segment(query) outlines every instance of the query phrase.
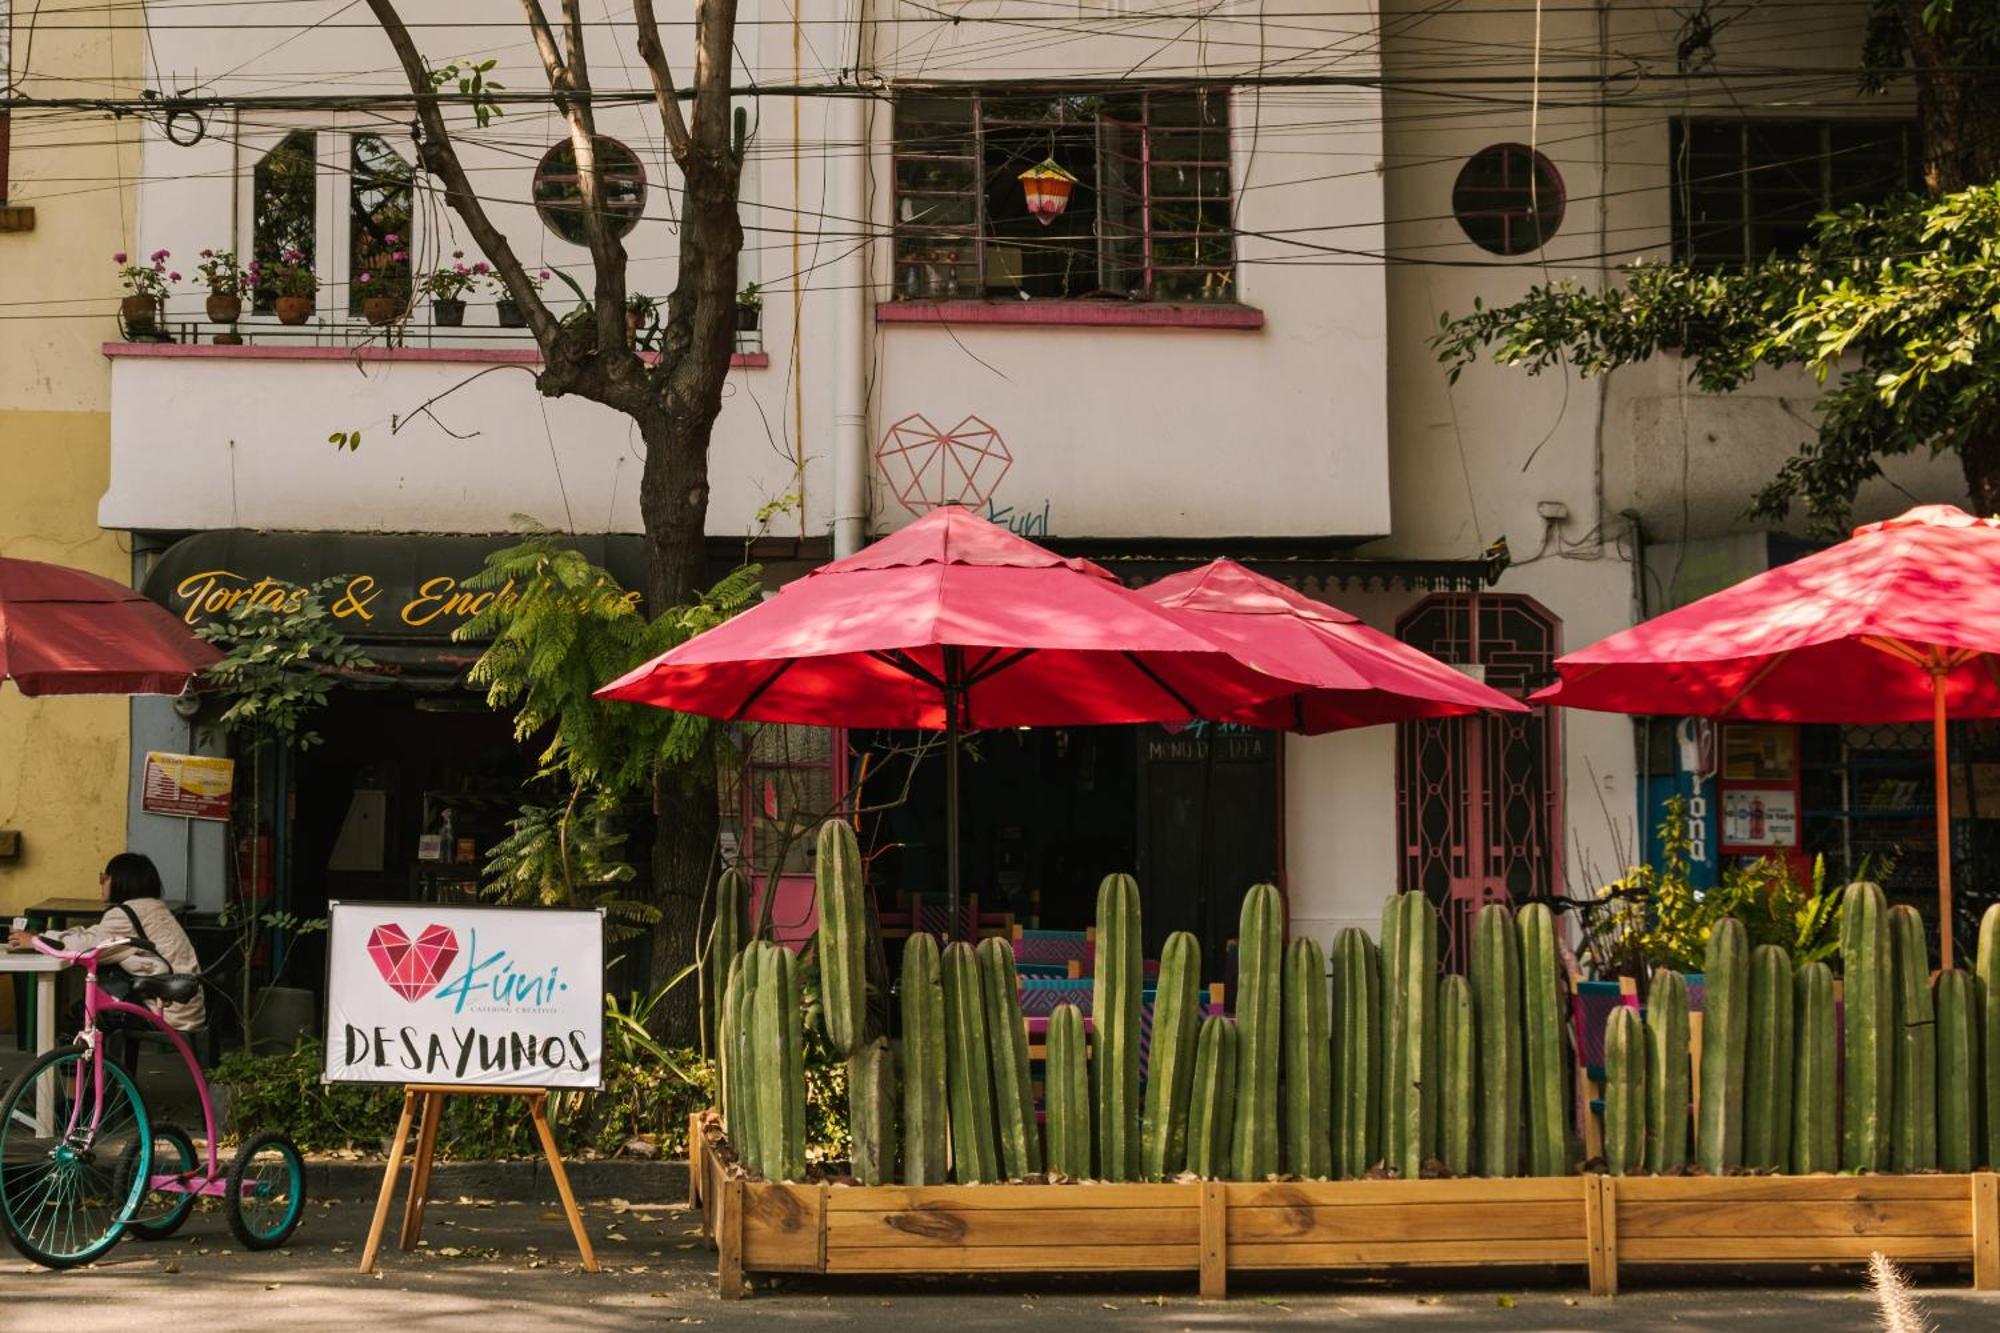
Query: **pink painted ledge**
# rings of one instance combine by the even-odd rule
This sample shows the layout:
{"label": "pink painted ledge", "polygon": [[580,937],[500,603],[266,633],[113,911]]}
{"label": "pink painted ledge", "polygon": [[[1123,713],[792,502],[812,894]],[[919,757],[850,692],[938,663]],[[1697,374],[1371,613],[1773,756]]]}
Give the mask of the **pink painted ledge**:
{"label": "pink painted ledge", "polygon": [[[421,362],[504,365],[509,364],[534,365],[543,361],[539,349],[532,346],[397,347],[252,344],[233,346],[113,341],[102,344],[102,354],[109,358],[146,358],[303,361]],[[732,353],[731,368],[762,368],[770,366],[769,353]],[[657,362],[657,354],[645,353],[643,359]]]}
{"label": "pink painted ledge", "polygon": [[953,300],[935,301],[912,300],[878,303],[875,312],[878,323],[1012,325],[1054,327],[1159,327],[1240,330],[1258,330],[1266,324],[1263,311],[1255,307],[1233,304],[1090,301]]}

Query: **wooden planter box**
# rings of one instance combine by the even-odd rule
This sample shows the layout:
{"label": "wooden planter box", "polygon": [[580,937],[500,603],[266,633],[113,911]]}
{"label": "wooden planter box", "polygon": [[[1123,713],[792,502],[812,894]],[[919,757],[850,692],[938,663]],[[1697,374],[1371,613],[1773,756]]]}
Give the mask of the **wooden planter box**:
{"label": "wooden planter box", "polygon": [[857,1187],[753,1181],[723,1166],[716,1120],[704,1115],[691,1126],[691,1194],[702,1210],[703,1234],[718,1251],[720,1294],[740,1298],[752,1273],[889,1274],[923,1273],[1174,1272],[1197,1275],[1203,1297],[1222,1297],[1231,1273],[1529,1264],[1568,1265],[1586,1271],[1593,1294],[1616,1294],[1619,1263],[1861,1263],[1876,1249],[1902,1261],[1971,1263],[1976,1287],[2000,1289],[2000,1176],[1647,1178],[1576,1177],[1397,1181]]}

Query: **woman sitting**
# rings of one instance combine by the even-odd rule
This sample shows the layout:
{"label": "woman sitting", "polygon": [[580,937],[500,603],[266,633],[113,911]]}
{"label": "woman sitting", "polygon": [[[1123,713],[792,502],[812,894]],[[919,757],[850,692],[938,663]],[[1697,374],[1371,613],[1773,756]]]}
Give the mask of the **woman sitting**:
{"label": "woman sitting", "polygon": [[[99,879],[100,894],[111,904],[98,923],[43,936],[68,951],[82,951],[115,939],[129,942],[99,954],[99,984],[114,998],[131,1002],[129,977],[171,974],[196,975],[201,969],[194,945],[163,900],[163,882],[152,860],[143,854],[124,852],[111,857]],[[173,1003],[146,1001],[172,1027],[185,1033],[205,1026],[204,998],[198,988],[188,1000]],[[26,932],[13,932],[8,939],[18,947],[29,945],[31,938]]]}

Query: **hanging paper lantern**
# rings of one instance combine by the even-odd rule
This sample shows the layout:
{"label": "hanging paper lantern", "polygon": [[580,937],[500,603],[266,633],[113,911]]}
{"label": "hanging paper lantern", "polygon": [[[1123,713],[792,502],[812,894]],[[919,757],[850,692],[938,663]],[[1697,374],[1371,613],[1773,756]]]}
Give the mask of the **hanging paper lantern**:
{"label": "hanging paper lantern", "polygon": [[1046,226],[1065,211],[1077,179],[1049,157],[1018,176],[1023,185],[1026,205],[1030,214]]}

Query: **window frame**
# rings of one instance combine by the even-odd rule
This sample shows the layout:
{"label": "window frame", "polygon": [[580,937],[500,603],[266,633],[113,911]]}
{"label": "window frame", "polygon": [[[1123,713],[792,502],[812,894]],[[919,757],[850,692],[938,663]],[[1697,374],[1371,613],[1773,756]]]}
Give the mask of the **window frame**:
{"label": "window frame", "polygon": [[[1218,308],[1240,304],[1240,258],[1235,244],[1237,199],[1233,97],[1227,85],[1154,87],[1125,85],[1067,85],[1047,93],[1052,98],[1140,98],[1138,120],[1126,120],[1099,106],[1088,119],[1061,123],[1057,132],[1087,132],[1094,156],[1092,237],[1099,291],[1121,293],[1128,302]],[[991,248],[1009,241],[992,233],[987,161],[989,130],[1032,129],[1039,125],[987,110],[987,99],[1004,102],[1039,94],[1001,87],[969,85],[961,89],[895,90],[890,111],[890,304],[1000,300],[990,289],[987,262]],[[1178,205],[1220,203],[1227,213],[1219,234],[1228,248],[1226,263],[1167,264],[1155,258],[1159,241],[1199,240],[1217,233],[1206,230],[1172,230],[1156,225],[1155,208],[1161,202]],[[1116,237],[1107,234],[1105,168],[1108,126],[1138,133],[1136,165],[1139,229]],[[966,125],[952,151],[942,151],[951,136],[927,132],[909,142],[938,146],[912,149],[903,140],[905,99],[949,100],[967,104]],[[1164,163],[1201,173],[1219,168],[1226,174],[1220,196],[1158,194],[1154,190],[1153,170]],[[1154,98],[1220,99],[1219,123],[1163,123],[1154,116]],[[1222,157],[1159,158],[1153,150],[1158,136],[1196,137],[1219,133],[1224,147]],[[905,164],[931,163],[970,170],[972,183],[962,188],[905,186]],[[967,199],[971,206],[970,222],[928,223],[904,216],[906,201]],[[1160,274],[1221,274],[1222,293],[1215,297],[1154,294]],[[941,261],[904,258],[904,242],[927,237],[961,241],[970,254]],[[1135,243],[1140,259],[1138,281],[1121,288],[1108,268],[1109,246],[1121,241]],[[1103,296],[1035,296],[1033,304],[1103,304]],[[936,271],[953,270],[954,290],[937,290]]]}
{"label": "window frame", "polygon": [[[1518,141],[1502,140],[1485,146],[1464,158],[1453,184],[1451,204],[1453,217],[1468,242],[1488,254],[1516,260],[1544,249],[1558,236],[1567,217],[1567,185],[1556,163],[1538,148]],[[1460,195],[1470,189],[1485,188],[1497,195],[1499,191],[1520,189],[1512,180],[1515,170],[1525,168],[1527,191],[1519,204],[1470,208],[1461,204]],[[1477,164],[1495,154],[1499,159],[1502,183],[1498,188],[1469,185],[1467,179]],[[1467,224],[1468,217],[1500,223],[1501,248],[1486,244]],[[1551,192],[1545,201],[1536,185],[1545,168]],[[1515,245],[1517,234],[1532,226],[1532,244]]]}

